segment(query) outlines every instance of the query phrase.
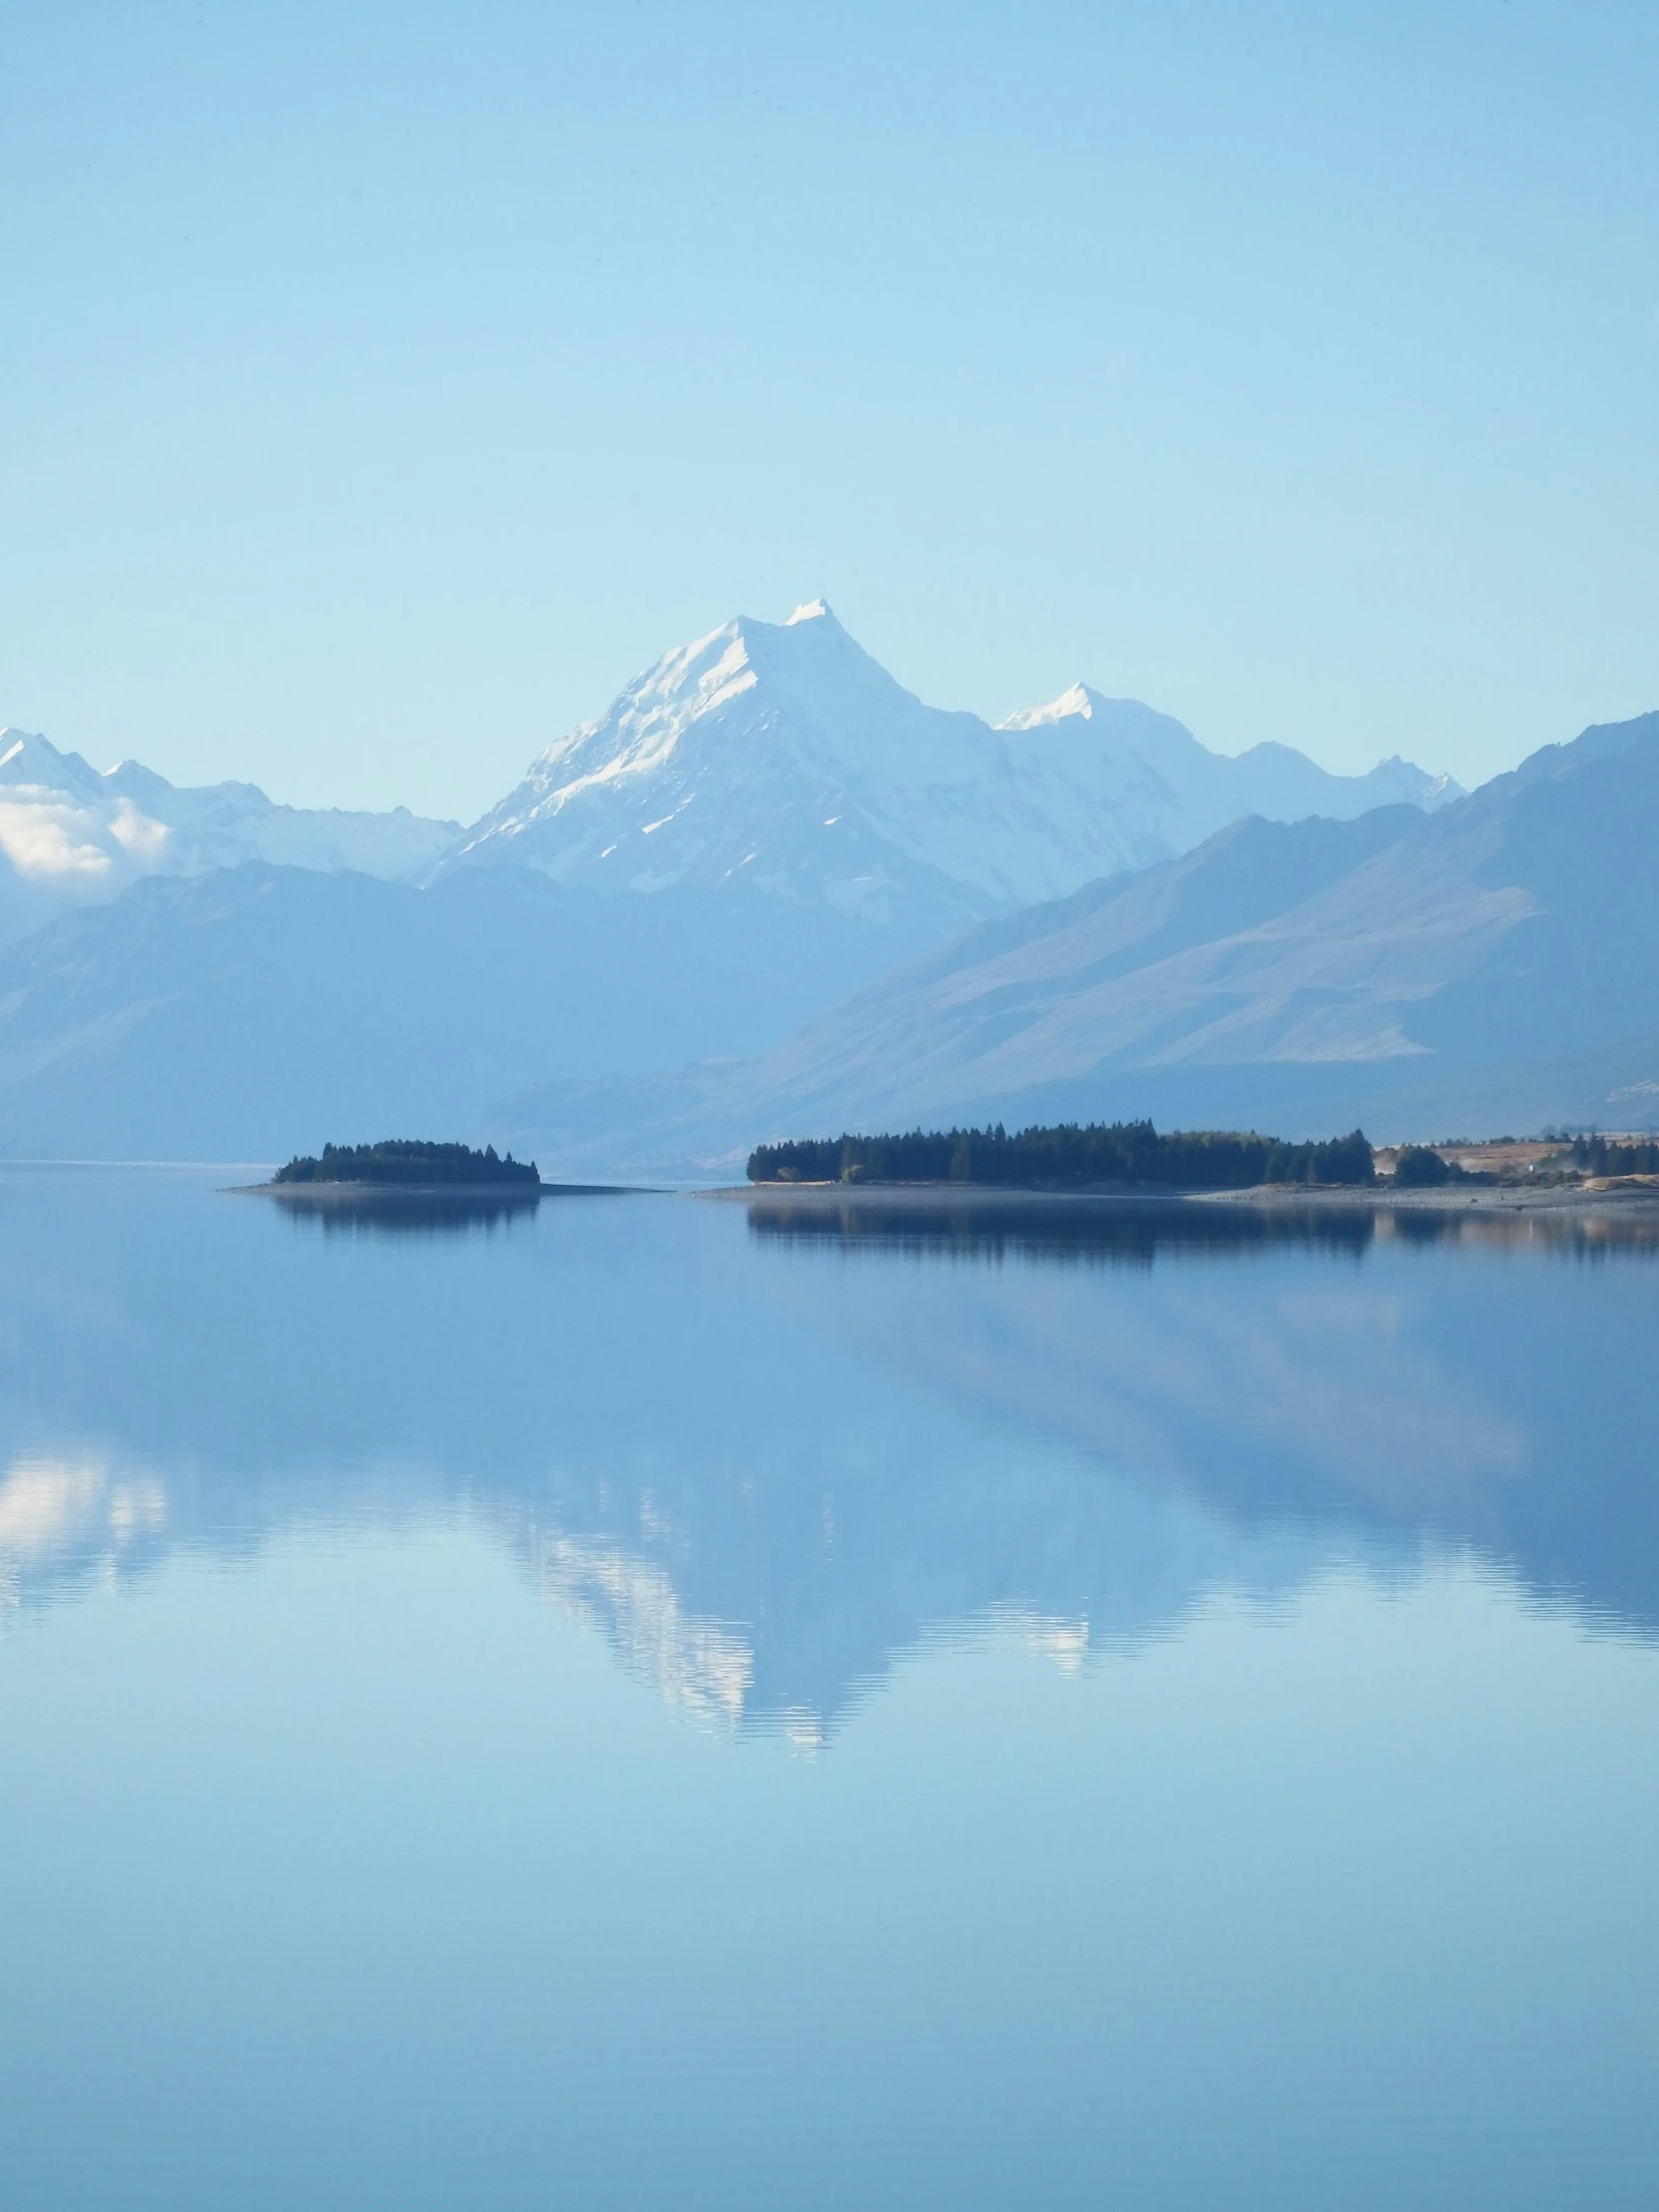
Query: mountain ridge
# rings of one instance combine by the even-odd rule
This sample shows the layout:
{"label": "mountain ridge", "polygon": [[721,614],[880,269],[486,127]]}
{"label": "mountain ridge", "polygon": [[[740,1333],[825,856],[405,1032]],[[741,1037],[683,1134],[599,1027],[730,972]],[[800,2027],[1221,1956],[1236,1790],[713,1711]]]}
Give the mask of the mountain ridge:
{"label": "mountain ridge", "polygon": [[748,879],[781,906],[821,905],[863,925],[942,942],[976,920],[1187,849],[1240,815],[1352,817],[1384,800],[1438,807],[1457,787],[1395,759],[1359,778],[1332,776],[1292,749],[1268,743],[1234,759],[1212,753],[1175,719],[1081,685],[994,728],[973,713],[928,707],[861,649],[823,599],[806,602],[782,625],[741,616],[666,654],[627,685],[604,715],[556,739],[501,801],[467,829],[394,810],[381,814],[281,807],[249,782],[178,788],[135,760],[102,772],[33,733],[0,732],[0,942],[22,935],[72,906],[109,899],[146,874],[197,875],[255,860],[430,883],[460,866],[535,865],[562,882],[647,895],[671,886],[721,890]]}
{"label": "mountain ridge", "polygon": [[[1351,823],[1233,824],[1191,854],[980,926],[860,993],[746,1068],[678,1073],[603,1096],[604,1120],[633,1129],[659,1173],[728,1173],[750,1143],[849,1128],[1140,1117],[1317,1136],[1368,1119],[1378,1134],[1443,1135],[1448,1118],[1609,1121],[1614,1100],[1626,1126],[1659,1117],[1659,912],[1648,855],[1659,846],[1659,714],[1592,731],[1429,817],[1410,807],[1378,810]],[[608,1142],[578,1085],[551,1084],[494,1107],[484,1126],[578,1163]]]}
{"label": "mountain ridge", "polygon": [[819,1012],[885,968],[894,941],[821,910],[775,910],[746,887],[725,898],[679,889],[652,899],[612,899],[520,867],[459,871],[427,889],[344,870],[332,873],[253,862],[199,876],[146,876],[111,904],[78,907],[0,950],[0,1157],[278,1160],[298,1149],[413,1130],[464,1133],[487,1102],[559,1068],[589,1080],[617,1071],[637,1078],[664,1060],[753,1056],[790,1031],[806,1005]]}
{"label": "mountain ridge", "polygon": [[958,926],[980,914],[1065,893],[1096,877],[1171,856],[1244,813],[1354,816],[1384,800],[1437,807],[1458,787],[1395,760],[1361,778],[1334,777],[1288,747],[1263,746],[1235,759],[1211,753],[1175,719],[1082,686],[994,727],[969,712],[928,707],[870,659],[821,600],[805,603],[781,626],[741,616],[653,663],[599,717],[558,739],[437,867],[485,863],[502,853],[606,890],[653,890],[673,881],[713,887],[747,871],[781,902],[815,898],[877,924],[902,904],[934,909]]}
{"label": "mountain ridge", "polygon": [[0,729],[0,942],[22,935],[74,906],[110,900],[146,875],[198,876],[253,860],[332,871],[348,867],[391,880],[411,880],[423,872],[459,832],[459,825],[420,818],[401,807],[382,813],[293,808],[274,802],[255,784],[235,782],[180,788],[133,759],[99,772],[78,753],[62,753],[40,734]]}
{"label": "mountain ridge", "polygon": [[[739,620],[662,658],[607,713],[546,749],[528,807],[522,790],[406,880],[249,860],[193,876],[140,874],[116,900],[67,914],[0,948],[0,1152],[22,1157],[262,1157],[416,1125],[510,1147],[560,1174],[699,1179],[730,1171],[754,1142],[865,1120],[1119,1118],[1259,1125],[1294,1139],[1381,1116],[1379,1134],[1432,1134],[1479,1067],[1531,1070],[1496,1095],[1501,1119],[1607,1119],[1606,1099],[1659,1097],[1639,1010],[1659,1004],[1647,851],[1659,832],[1646,724],[1600,727],[1445,805],[1418,770],[1413,798],[1377,808],[1398,782],[1393,764],[1346,782],[1272,746],[1228,762],[1154,710],[1076,685],[1011,731],[916,701],[813,601],[782,625]],[[0,812],[45,771],[106,807],[105,846],[120,803],[152,825],[172,788],[132,763],[109,778],[39,745],[0,769]],[[1237,815],[1239,762],[1250,775],[1334,783],[1351,814]],[[1119,864],[1137,836],[1163,849],[1171,822],[1196,825],[1203,802],[1227,819],[1189,850],[1131,869]],[[284,819],[251,786],[208,792],[236,828],[254,803]],[[1064,882],[1055,898],[1016,900],[1022,869]]]}

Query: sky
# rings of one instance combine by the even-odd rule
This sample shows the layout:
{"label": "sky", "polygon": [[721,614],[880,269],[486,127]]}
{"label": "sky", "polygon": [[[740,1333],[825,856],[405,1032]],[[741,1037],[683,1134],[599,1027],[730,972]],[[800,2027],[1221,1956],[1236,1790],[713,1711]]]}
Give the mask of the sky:
{"label": "sky", "polygon": [[1659,707],[1659,18],[1653,5],[971,7],[535,6],[43,6],[0,0],[0,719],[107,765],[133,755],[181,783],[250,778],[280,800],[477,817],[555,736],[591,717],[656,656],[741,612],[778,621],[819,593],[898,680],[931,702],[998,717],[1082,680],[1173,713],[1222,752],[1277,738],[1349,772],[1396,751],[1472,784],[1584,726]]}

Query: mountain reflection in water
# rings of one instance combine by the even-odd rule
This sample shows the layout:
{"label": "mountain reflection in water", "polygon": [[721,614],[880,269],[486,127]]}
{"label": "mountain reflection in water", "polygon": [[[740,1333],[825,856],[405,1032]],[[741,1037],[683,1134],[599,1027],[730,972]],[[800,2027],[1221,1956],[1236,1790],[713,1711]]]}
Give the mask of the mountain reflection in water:
{"label": "mountain reflection in water", "polygon": [[997,1629],[1064,1664],[1176,1631],[1211,1592],[1288,1596],[1342,1562],[1399,1578],[1446,1549],[1470,1552],[1544,1601],[1643,1634],[1659,1633],[1659,1374],[1651,1354],[1659,1291],[1654,1224],[1632,1212],[1549,1216],[920,1202],[904,1207],[635,1198],[427,1216],[325,1211],[301,1224],[180,1176],[8,1170],[0,1184],[0,1605],[44,1603],[110,1576],[132,1580],[182,1548],[245,1556],[284,1532],[469,1514],[515,1551],[534,1590],[603,1634],[621,1662],[689,1714],[720,1726],[772,1725],[816,1743],[928,1631]]}

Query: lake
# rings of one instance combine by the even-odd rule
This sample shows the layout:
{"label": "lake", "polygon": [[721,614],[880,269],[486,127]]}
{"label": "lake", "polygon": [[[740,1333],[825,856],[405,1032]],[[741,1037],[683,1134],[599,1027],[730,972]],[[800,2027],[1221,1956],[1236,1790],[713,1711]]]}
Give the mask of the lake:
{"label": "lake", "polygon": [[531,1213],[314,1215],[223,1193],[219,1172],[0,1169],[0,2176],[18,2208],[543,2206],[1651,2207],[1659,2188],[1659,1229],[1638,1211],[1546,1221],[945,1205],[804,1214],[774,1199],[560,1198]]}

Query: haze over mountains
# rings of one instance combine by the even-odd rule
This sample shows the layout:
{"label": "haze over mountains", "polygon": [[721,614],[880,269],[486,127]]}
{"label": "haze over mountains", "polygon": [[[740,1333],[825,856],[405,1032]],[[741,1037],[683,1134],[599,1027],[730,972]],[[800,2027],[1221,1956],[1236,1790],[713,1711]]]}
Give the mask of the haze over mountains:
{"label": "haze over mountains", "polygon": [[692,1059],[757,1054],[886,964],[884,937],[830,914],[777,908],[751,891],[725,898],[674,889],[653,898],[612,898],[559,885],[528,867],[463,869],[425,889],[345,871],[330,874],[254,863],[192,879],[151,877],[113,905],[80,910],[0,951],[0,1157],[271,1160],[371,1133],[471,1133],[487,1103],[558,1072],[584,1078],[637,1075]]}
{"label": "haze over mountains", "polygon": [[251,785],[181,792],[132,764],[104,776],[34,738],[0,744],[0,924],[18,938],[0,952],[0,1149],[11,1156],[268,1158],[322,1142],[403,1133],[488,1135],[567,1173],[723,1174],[758,1137],[874,1122],[1133,1114],[1323,1131],[1382,1116],[1376,1134],[1432,1133],[1461,1102],[1476,1119],[1642,1121],[1659,1095],[1659,923],[1646,855],[1659,835],[1659,717],[1553,748],[1473,796],[1401,760],[1344,779],[1277,745],[1226,760],[1153,710],[1077,687],[998,728],[905,693],[816,601],[782,626],[741,619],[661,659],[595,721],[547,749],[517,789],[473,827],[276,808]]}
{"label": "haze over mountains", "polygon": [[255,860],[329,872],[347,868],[395,880],[411,880],[426,870],[458,834],[458,825],[418,818],[402,807],[385,814],[299,809],[274,804],[257,786],[235,783],[181,790],[133,760],[99,773],[78,754],[64,754],[39,735],[0,730],[0,942],[15,938],[72,906],[106,901],[148,874],[197,875]]}

